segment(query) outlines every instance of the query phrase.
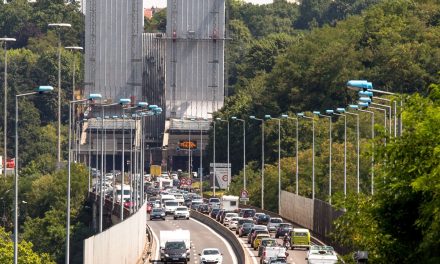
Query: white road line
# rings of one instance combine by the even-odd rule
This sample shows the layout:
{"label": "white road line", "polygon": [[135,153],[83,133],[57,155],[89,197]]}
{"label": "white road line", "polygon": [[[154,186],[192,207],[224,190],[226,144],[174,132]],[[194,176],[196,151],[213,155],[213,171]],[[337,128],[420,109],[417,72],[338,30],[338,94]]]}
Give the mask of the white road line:
{"label": "white road line", "polygon": [[152,234],[156,244],[156,250],[154,258],[154,260],[156,260],[160,259],[160,249],[159,240],[154,231],[152,230],[151,229],[152,233]]}
{"label": "white road line", "polygon": [[227,248],[229,253],[232,258],[233,264],[238,264],[237,257],[236,257],[234,252],[232,248],[228,242],[221,236],[216,232],[208,226],[201,222],[194,219],[190,218],[190,220],[196,222],[205,227],[212,233],[216,236],[221,240],[223,241]]}
{"label": "white road line", "polygon": [[256,264],[258,264],[257,260],[257,256],[255,256],[253,252],[247,247],[245,243],[242,239],[238,237],[238,239],[243,248],[245,248],[249,254],[250,258],[251,258],[253,263]]}

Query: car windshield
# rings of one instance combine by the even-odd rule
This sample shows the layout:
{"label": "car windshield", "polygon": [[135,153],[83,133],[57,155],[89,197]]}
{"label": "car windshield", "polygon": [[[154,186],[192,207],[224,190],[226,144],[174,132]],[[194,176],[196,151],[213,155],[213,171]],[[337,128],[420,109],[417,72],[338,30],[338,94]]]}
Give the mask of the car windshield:
{"label": "car windshield", "polygon": [[168,201],[164,203],[166,204],[164,205],[169,206],[178,206],[178,202],[176,202],[172,201],[174,202]]}
{"label": "car windshield", "polygon": [[153,208],[152,212],[154,213],[158,213],[164,211],[160,208]]}
{"label": "car windshield", "polygon": [[218,213],[219,211],[219,209],[212,209],[213,214],[214,213]]}
{"label": "car windshield", "polygon": [[212,203],[218,203],[221,201],[217,198],[210,198],[209,202]]}
{"label": "car windshield", "polygon": [[186,247],[185,248],[185,243],[181,242],[167,242],[165,246],[165,248],[170,249],[185,249]]}
{"label": "car windshield", "polygon": [[279,227],[281,228],[285,228],[285,229],[293,227],[291,226],[293,225],[289,224],[282,223],[282,225],[281,223]]}
{"label": "car windshield", "polygon": [[235,217],[239,215],[236,213],[226,213],[225,217],[229,217],[227,218],[231,217]]}
{"label": "car windshield", "polygon": [[282,223],[282,219],[276,218],[272,219],[269,221],[272,223]]}
{"label": "car windshield", "polygon": [[263,240],[262,243],[262,245],[270,247],[275,246],[276,246],[276,244],[275,240]]}
{"label": "car windshield", "polygon": [[243,226],[243,228],[252,228],[253,226],[253,224],[251,223],[244,223]]}
{"label": "car windshield", "polygon": [[203,251],[203,255],[218,255],[219,253],[219,251],[214,249],[210,249],[212,250],[205,250]]}
{"label": "car windshield", "polygon": [[294,236],[304,237],[307,236],[307,233],[305,232],[296,232],[295,231]]}
{"label": "car windshield", "polygon": [[180,211],[187,211],[187,208],[181,207],[183,208],[178,208],[175,210]]}

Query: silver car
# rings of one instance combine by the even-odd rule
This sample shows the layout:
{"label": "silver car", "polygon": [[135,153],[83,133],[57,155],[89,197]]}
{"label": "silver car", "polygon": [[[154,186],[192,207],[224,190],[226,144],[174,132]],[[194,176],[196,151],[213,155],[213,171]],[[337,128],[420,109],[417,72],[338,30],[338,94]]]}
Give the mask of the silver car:
{"label": "silver car", "polygon": [[270,218],[269,223],[268,221],[267,227],[269,232],[275,232],[278,228],[281,222],[282,224],[283,222],[284,221],[280,218]]}

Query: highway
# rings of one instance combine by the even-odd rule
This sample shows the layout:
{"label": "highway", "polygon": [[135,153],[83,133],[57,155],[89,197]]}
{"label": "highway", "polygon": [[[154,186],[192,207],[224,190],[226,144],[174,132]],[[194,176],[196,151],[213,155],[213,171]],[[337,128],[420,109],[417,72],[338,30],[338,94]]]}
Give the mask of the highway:
{"label": "highway", "polygon": [[239,264],[231,247],[226,240],[205,225],[193,219],[187,220],[173,220],[172,216],[167,216],[166,220],[154,220],[152,221],[148,220],[147,223],[153,232],[153,236],[156,244],[156,250],[152,253],[153,257],[153,263],[160,263],[159,244],[159,234],[160,230],[174,230],[180,228],[189,230],[191,235],[191,243],[192,247],[191,249],[192,255],[189,263],[199,264],[200,262],[199,254],[204,248],[213,247],[218,248],[223,255],[223,263],[234,264]]}

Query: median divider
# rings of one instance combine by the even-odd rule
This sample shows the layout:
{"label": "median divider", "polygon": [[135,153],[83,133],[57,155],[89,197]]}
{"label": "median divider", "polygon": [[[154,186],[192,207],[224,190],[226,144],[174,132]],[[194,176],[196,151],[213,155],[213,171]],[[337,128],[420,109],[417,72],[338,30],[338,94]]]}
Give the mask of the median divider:
{"label": "median divider", "polygon": [[234,233],[230,232],[230,230],[210,217],[198,212],[191,210],[190,215],[193,219],[197,220],[208,226],[216,232],[225,238],[232,247],[237,258],[238,263],[248,263],[246,257],[247,255],[242,245]]}

